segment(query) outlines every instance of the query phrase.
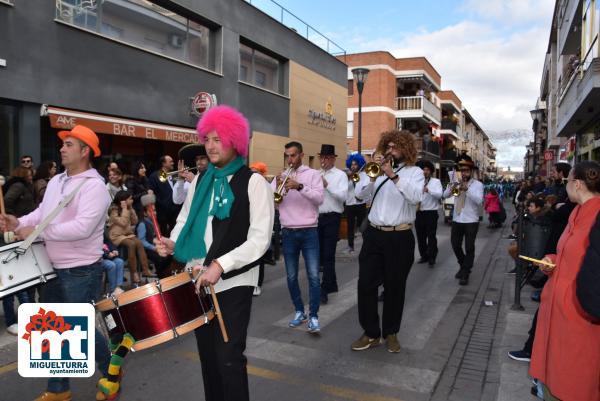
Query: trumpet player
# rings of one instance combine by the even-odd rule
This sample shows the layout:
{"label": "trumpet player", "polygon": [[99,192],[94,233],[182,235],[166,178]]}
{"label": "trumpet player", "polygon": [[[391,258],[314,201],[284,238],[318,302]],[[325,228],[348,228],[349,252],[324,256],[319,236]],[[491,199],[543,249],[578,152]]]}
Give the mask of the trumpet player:
{"label": "trumpet player", "polygon": [[[303,146],[298,142],[291,142],[285,145],[285,159],[288,166],[287,175],[294,174],[286,179],[283,175],[271,183],[273,189],[277,190],[285,179],[281,193],[283,197],[278,206],[282,231],[283,254],[285,263],[288,288],[295,311],[293,318],[289,321],[289,327],[295,328],[300,326],[308,320],[308,332],[315,333],[320,331],[318,316],[320,301],[319,256],[319,245],[318,226],[319,206],[323,201],[323,181],[319,172],[302,164],[303,155]],[[301,251],[306,265],[309,288],[309,316],[306,315],[298,280],[299,257]]]}
{"label": "trumpet player", "polygon": [[[458,168],[461,175],[459,182],[450,183],[446,188],[443,195],[445,199],[455,195],[454,202],[453,217],[451,231],[451,244],[459,265],[459,270],[454,277],[459,279],[459,285],[467,285],[469,281],[469,276],[474,263],[475,247],[475,241],[479,225],[479,207],[483,202],[483,184],[471,176],[474,168],[474,164],[470,157],[465,155],[458,163]],[[463,238],[465,243],[463,251]]]}
{"label": "trumpet player", "polygon": [[[208,159],[204,145],[200,144],[188,144],[179,150],[178,173],[178,178],[173,187],[173,202],[178,205],[182,205],[184,202],[188,192],[190,184],[197,175],[199,181],[201,180],[208,167]],[[194,167],[190,168],[185,166],[191,166],[193,163]]]}
{"label": "trumpet player", "polygon": [[323,267],[320,302],[325,305],[328,301],[328,294],[337,292],[338,288],[335,267],[335,255],[337,243],[339,239],[339,233],[340,223],[348,190],[346,173],[335,167],[335,162],[337,157],[334,145],[326,144],[322,144],[319,155],[321,166],[321,170],[324,192],[324,199],[319,208],[318,228],[320,252],[320,263]]}
{"label": "trumpet player", "polygon": [[[150,175],[149,180],[149,187],[156,196],[156,209],[157,217],[160,228],[162,234],[168,236],[171,230],[175,225],[176,219],[182,205],[176,205],[173,201],[173,193],[174,181],[172,175],[168,175],[173,171],[174,161],[172,157],[168,155],[163,155],[160,159],[161,168]],[[167,180],[163,182],[159,179],[161,171],[167,175]]]}
{"label": "trumpet player", "polygon": [[348,183],[348,191],[346,201],[345,212],[347,220],[347,229],[348,253],[354,253],[354,246],[355,228],[360,226],[365,217],[366,209],[366,203],[367,199],[363,199],[356,196],[356,186],[361,182],[364,184],[369,182],[369,178],[363,170],[366,162],[363,156],[358,153],[352,153],[346,160]]}
{"label": "trumpet player", "polygon": [[433,163],[428,160],[419,160],[416,165],[423,170],[425,180],[425,184],[423,188],[423,199],[416,214],[415,227],[420,257],[418,263],[428,263],[429,267],[434,267],[436,258],[438,252],[436,235],[437,231],[438,211],[443,193],[443,188],[439,179],[433,177],[435,170]]}
{"label": "trumpet player", "polygon": [[[385,338],[388,352],[400,353],[400,346],[397,337],[402,318],[406,283],[414,258],[415,240],[412,231],[412,226],[415,220],[417,204],[422,201],[424,178],[422,170],[415,165],[417,153],[413,133],[394,130],[382,134],[376,150],[384,156],[379,169],[383,174],[370,174],[370,181],[363,186],[362,180],[356,188],[357,196],[362,199],[371,198],[372,204],[367,217],[369,224],[363,235],[363,243],[359,256],[358,302],[359,322],[363,330],[361,337],[350,346],[356,351],[364,350],[379,345],[381,337]],[[383,315],[380,323],[378,312],[378,286],[384,284]]]}

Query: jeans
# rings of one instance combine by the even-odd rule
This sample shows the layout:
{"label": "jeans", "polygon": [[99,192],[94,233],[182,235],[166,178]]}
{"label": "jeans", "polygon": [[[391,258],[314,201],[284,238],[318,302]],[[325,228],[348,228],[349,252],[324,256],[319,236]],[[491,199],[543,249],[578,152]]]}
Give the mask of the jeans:
{"label": "jeans", "polygon": [[304,312],[304,306],[298,282],[299,257],[301,251],[304,258],[309,284],[309,299],[310,317],[318,317],[318,312],[320,304],[319,252],[319,248],[318,231],[316,227],[311,228],[293,229],[283,228],[283,252],[287,276],[287,280],[289,292],[296,311]]}
{"label": "jeans", "polygon": [[108,283],[108,293],[112,293],[117,286],[121,286],[123,284],[124,264],[124,260],[118,257],[111,259],[102,259],[102,266],[106,272]]}
{"label": "jeans", "polygon": [[323,271],[321,291],[325,293],[333,293],[338,291],[337,279],[335,269],[335,258],[336,248],[339,237],[339,230],[341,217],[340,213],[331,212],[333,213],[323,213],[319,215],[318,224],[320,263],[323,267]]}
{"label": "jeans", "polygon": [[23,290],[16,293],[5,296],[2,300],[5,318],[6,326],[7,327],[17,323],[17,317],[14,310],[14,297],[16,296],[21,304],[30,302],[29,296],[27,290]]}
{"label": "jeans", "polygon": [[[57,279],[51,280],[43,287],[43,291],[41,297],[41,302],[78,303],[87,303],[100,298],[100,292],[103,273],[103,269],[101,261],[94,264],[65,269],[54,269],[57,274]],[[106,340],[100,331],[96,327],[95,332],[95,352],[96,362],[101,373],[105,378],[108,374],[108,368],[111,358],[111,354]],[[69,378],[48,378],[47,391],[57,393],[70,390]]]}

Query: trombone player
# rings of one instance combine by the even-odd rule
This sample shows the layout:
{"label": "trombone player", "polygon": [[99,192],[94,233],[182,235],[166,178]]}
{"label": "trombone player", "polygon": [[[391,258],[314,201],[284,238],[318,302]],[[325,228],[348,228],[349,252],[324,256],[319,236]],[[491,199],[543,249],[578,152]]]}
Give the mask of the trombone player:
{"label": "trombone player", "polygon": [[[377,149],[384,157],[377,169],[374,165],[364,168],[370,178],[369,182],[360,182],[356,189],[357,196],[362,199],[371,198],[372,204],[367,217],[369,225],[363,235],[363,243],[359,257],[358,302],[359,322],[363,330],[361,337],[350,346],[353,350],[360,351],[379,345],[383,336],[386,340],[387,350],[392,353],[401,352],[397,336],[402,319],[406,282],[414,260],[415,239],[411,230],[416,217],[417,204],[422,201],[424,182],[423,171],[415,165],[417,154],[413,133],[395,130],[382,133]],[[383,314],[381,323],[378,312],[378,287],[383,283],[384,289]]]}
{"label": "trombone player", "polygon": [[[295,311],[293,318],[289,321],[289,327],[295,328],[300,326],[308,320],[308,332],[317,334],[320,330],[318,315],[320,303],[319,252],[318,220],[319,214],[319,205],[323,202],[324,196],[323,181],[319,172],[302,164],[302,159],[304,155],[302,144],[294,141],[285,145],[285,158],[288,170],[271,183],[273,189],[280,193],[281,197],[278,207],[283,236],[282,241],[288,288]],[[309,286],[309,316],[306,315],[298,281],[299,257],[301,251],[305,262]]]}
{"label": "trombone player", "polygon": [[354,153],[347,156],[346,163],[348,180],[348,192],[346,200],[345,211],[347,219],[347,229],[348,253],[354,253],[354,247],[355,227],[360,227],[366,213],[366,203],[367,199],[363,199],[356,196],[356,187],[361,181],[365,184],[369,182],[369,178],[363,170],[366,164],[364,157],[358,153]]}

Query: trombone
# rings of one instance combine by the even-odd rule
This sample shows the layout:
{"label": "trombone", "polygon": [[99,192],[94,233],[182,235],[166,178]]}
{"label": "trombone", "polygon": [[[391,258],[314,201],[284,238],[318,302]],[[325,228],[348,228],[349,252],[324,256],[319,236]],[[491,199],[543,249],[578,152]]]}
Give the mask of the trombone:
{"label": "trombone", "polygon": [[291,174],[294,170],[291,164],[285,172],[284,171],[285,177],[279,185],[276,190],[274,194],[274,201],[276,204],[280,204],[283,200],[283,198],[287,192],[285,190],[285,185]]}
{"label": "trombone", "polygon": [[180,170],[174,171],[167,173],[163,170],[161,170],[158,174],[158,178],[161,183],[163,183],[167,181],[169,176],[177,175],[181,172],[188,171],[195,169],[197,169],[197,167],[187,167],[185,168]]}

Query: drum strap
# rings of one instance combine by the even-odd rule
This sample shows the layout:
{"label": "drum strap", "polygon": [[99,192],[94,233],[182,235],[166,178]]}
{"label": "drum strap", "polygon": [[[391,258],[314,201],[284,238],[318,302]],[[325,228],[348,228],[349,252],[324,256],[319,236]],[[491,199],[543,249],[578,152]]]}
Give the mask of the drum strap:
{"label": "drum strap", "polygon": [[61,211],[70,203],[81,188],[87,180],[85,177],[78,186],[59,203],[55,209],[49,214],[44,219],[28,237],[23,241],[19,247],[15,249],[15,252],[20,255],[23,255],[40,234]]}

